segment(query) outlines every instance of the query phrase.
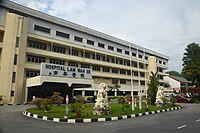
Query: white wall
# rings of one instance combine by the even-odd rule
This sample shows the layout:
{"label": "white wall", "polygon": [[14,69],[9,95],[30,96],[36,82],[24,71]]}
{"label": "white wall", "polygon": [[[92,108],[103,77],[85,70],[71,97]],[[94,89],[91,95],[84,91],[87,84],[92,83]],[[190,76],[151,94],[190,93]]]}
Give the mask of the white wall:
{"label": "white wall", "polygon": [[180,87],[180,82],[174,79],[169,77],[170,76],[165,76],[164,79],[166,81],[170,84],[172,88],[180,88],[181,86]]}

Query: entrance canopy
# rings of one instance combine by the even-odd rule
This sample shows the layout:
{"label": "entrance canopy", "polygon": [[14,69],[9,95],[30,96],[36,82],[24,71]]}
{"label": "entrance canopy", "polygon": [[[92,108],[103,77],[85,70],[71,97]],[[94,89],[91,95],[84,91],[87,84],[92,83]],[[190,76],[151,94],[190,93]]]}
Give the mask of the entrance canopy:
{"label": "entrance canopy", "polygon": [[69,95],[70,95],[72,99],[73,95],[73,89],[76,88],[88,88],[92,86],[93,82],[92,77],[92,73],[91,75],[92,70],[90,69],[81,68],[71,67],[61,65],[45,63],[41,63],[40,75],[38,76],[27,79],[26,86],[26,96],[25,98],[27,103],[27,98],[31,99],[31,96],[46,97],[48,97],[53,94],[51,93],[54,91],[60,92],[62,96]]}
{"label": "entrance canopy", "polygon": [[88,88],[86,87],[90,86],[90,88],[93,83],[93,80],[92,79],[88,79],[72,78],[61,77],[45,76],[40,76],[42,75],[31,78],[27,79],[26,85],[27,89],[29,87],[37,86],[41,86],[44,82],[61,83],[65,83],[68,84],[69,87],[78,88]]}

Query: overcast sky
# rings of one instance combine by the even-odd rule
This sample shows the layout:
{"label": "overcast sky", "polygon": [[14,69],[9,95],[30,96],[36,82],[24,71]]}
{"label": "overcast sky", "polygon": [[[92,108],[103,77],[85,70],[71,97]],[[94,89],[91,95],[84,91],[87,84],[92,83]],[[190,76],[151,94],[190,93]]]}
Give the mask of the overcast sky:
{"label": "overcast sky", "polygon": [[195,42],[200,44],[200,0],[11,0],[15,2],[26,6],[67,20],[93,29],[119,38],[142,46],[156,51],[164,54],[170,57],[169,66],[169,70],[175,70],[181,72],[182,68],[182,58],[185,51],[186,46],[190,43]]}

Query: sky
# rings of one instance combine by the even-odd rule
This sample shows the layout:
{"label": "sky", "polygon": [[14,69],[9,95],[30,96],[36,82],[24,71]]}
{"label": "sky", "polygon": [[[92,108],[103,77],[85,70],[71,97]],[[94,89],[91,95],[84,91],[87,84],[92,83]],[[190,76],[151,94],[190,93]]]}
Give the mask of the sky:
{"label": "sky", "polygon": [[181,72],[182,68],[182,62],[183,54],[187,45],[193,42],[200,44],[200,0],[10,0],[12,1],[45,13],[70,21],[116,37],[158,52],[163,54],[169,56],[169,70],[173,70]]}

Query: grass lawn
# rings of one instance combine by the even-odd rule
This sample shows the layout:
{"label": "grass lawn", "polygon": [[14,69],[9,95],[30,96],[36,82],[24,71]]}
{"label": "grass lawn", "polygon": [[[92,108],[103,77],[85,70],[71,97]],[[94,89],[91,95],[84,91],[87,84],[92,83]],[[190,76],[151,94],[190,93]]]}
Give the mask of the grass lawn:
{"label": "grass lawn", "polygon": [[[117,103],[110,103],[109,105],[111,109],[110,110],[110,115],[104,116],[99,116],[93,115],[93,110],[94,104],[84,104],[84,110],[82,112],[81,118],[97,118],[104,117],[106,118],[114,116],[119,116],[133,114],[141,113],[150,111],[154,111],[158,110],[163,109],[155,106],[149,105],[149,106],[148,110],[145,110],[143,106],[143,110],[139,110],[137,106],[133,112],[131,109],[131,104],[129,108],[125,109],[125,114],[123,113],[122,115],[122,105]],[[38,110],[35,108],[30,108],[25,111],[27,111],[33,114],[36,114],[42,116],[47,116],[51,118],[64,118],[65,114],[65,109],[66,111],[65,105],[60,105],[62,106],[52,106],[51,110],[47,112],[46,112],[43,110]],[[76,118],[76,114],[71,112],[69,106],[69,110],[68,117],[70,119]],[[172,106],[169,104],[168,103],[167,108],[176,107],[180,106],[178,105]],[[69,105],[70,107],[70,104]]]}

